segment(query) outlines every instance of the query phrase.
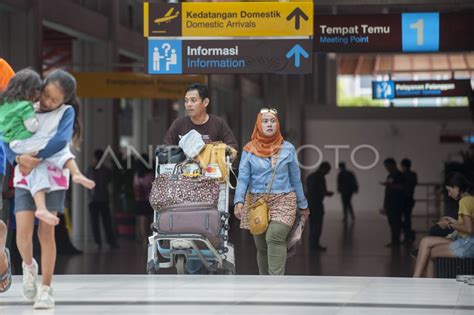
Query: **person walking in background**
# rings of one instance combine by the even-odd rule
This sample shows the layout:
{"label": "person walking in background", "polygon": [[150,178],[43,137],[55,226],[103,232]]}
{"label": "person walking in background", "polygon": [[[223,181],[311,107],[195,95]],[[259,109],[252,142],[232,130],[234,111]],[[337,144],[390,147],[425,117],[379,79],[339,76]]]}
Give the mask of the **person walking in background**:
{"label": "person walking in background", "polygon": [[353,223],[355,218],[352,202],[352,198],[353,194],[358,192],[358,184],[355,176],[352,171],[347,170],[345,162],[340,162],[339,167],[340,171],[337,178],[337,189],[341,196],[344,217],[342,221],[347,222],[349,213]]}
{"label": "person walking in background", "polygon": [[381,185],[385,186],[384,208],[386,212],[391,232],[391,242],[386,245],[386,247],[400,246],[401,219],[405,198],[405,183],[403,174],[398,170],[396,162],[393,158],[388,158],[384,161],[384,165],[389,174],[385,182],[381,182]]}
{"label": "person walking in background", "polygon": [[[150,225],[153,219],[153,209],[150,204],[149,197],[154,179],[154,173],[153,169],[150,169],[138,158],[135,164],[135,171],[133,181],[133,188],[135,201],[137,221],[136,222],[136,234],[137,240],[145,245],[147,244],[147,239],[150,229]],[[142,153],[142,159],[147,162],[147,156]]]}
{"label": "person walking in background", "polygon": [[104,150],[95,150],[93,159],[86,175],[96,183],[95,189],[90,190],[90,197],[89,208],[91,219],[92,230],[95,243],[99,249],[102,247],[100,224],[100,219],[102,219],[102,224],[105,231],[107,242],[112,249],[115,249],[119,247],[116,240],[113,230],[112,225],[111,213],[109,205],[110,200],[109,195],[109,184],[111,183],[112,175],[112,171],[107,166],[98,164],[104,154]]}
{"label": "person walking in background", "polygon": [[412,214],[415,202],[414,198],[415,188],[418,183],[417,173],[411,170],[411,160],[404,158],[401,162],[402,173],[404,177],[405,189],[405,197],[403,211],[403,221],[404,239],[405,243],[413,243],[415,240],[415,232],[412,227]]}
{"label": "person walking in background", "polygon": [[298,207],[304,217],[308,217],[309,213],[307,200],[304,194],[300,171],[294,146],[283,138],[280,131],[280,124],[276,109],[261,108],[250,141],[245,145],[239,167],[239,173],[234,202],[234,215],[241,220],[240,228],[245,229],[250,229],[248,217],[249,210],[243,206],[248,192],[248,204],[252,204],[262,197],[267,196],[268,200],[269,224],[267,229],[264,233],[253,236],[257,251],[257,262],[260,275],[285,275],[287,255],[287,237],[295,221]]}
{"label": "person walking in background", "polygon": [[309,175],[307,182],[307,191],[310,210],[310,249],[318,251],[324,251],[328,249],[320,244],[320,238],[322,233],[324,214],[324,204],[323,202],[325,197],[331,197],[334,193],[327,190],[327,188],[325,176],[329,174],[331,166],[328,162],[324,161],[315,172]]}

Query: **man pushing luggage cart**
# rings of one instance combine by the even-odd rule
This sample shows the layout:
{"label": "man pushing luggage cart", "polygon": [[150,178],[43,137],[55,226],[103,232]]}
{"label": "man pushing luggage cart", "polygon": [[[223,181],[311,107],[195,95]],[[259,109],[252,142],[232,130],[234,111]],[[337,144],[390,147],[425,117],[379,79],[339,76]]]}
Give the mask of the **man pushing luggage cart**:
{"label": "man pushing luggage cart", "polygon": [[[164,145],[176,147],[161,150],[161,160],[157,155],[157,174],[170,173],[175,172],[173,183],[182,188],[183,184],[196,185],[198,181],[209,187],[213,186],[205,180],[213,180],[220,186],[217,201],[218,205],[217,209],[224,221],[215,227],[221,226],[225,233],[223,237],[224,247],[220,248],[216,236],[207,235],[207,237],[220,256],[226,255],[227,263],[233,255],[233,248],[230,249],[231,244],[227,243],[229,190],[228,178],[231,171],[231,162],[237,155],[237,142],[231,130],[224,119],[207,113],[207,107],[210,102],[208,89],[204,84],[193,84],[187,88],[184,101],[187,116],[176,119],[167,132],[164,139]],[[182,255],[177,252],[178,248],[184,251],[190,243],[182,242],[183,238],[172,238],[168,232],[166,237],[163,233],[156,232],[159,227],[158,223],[166,222],[169,226],[177,224],[178,212],[183,224],[188,218],[186,213],[186,206],[182,205],[177,209],[163,208],[168,212],[156,211],[154,223],[152,225],[155,230],[150,239],[148,262],[148,271],[152,273],[159,267],[172,267],[176,261],[179,273],[196,273],[204,266],[208,269],[205,263],[210,261],[201,255],[205,249],[194,250],[194,255]],[[185,157],[177,146],[183,136],[188,134],[192,129],[200,134],[202,141],[207,144],[200,157],[200,167],[196,167],[196,163],[187,163],[174,170],[175,164],[183,162]],[[199,204],[189,205],[193,202],[187,202],[188,208],[193,207],[202,215],[210,220],[216,216],[210,212],[204,215],[205,209],[212,208],[210,204]],[[172,258],[169,263],[158,263],[154,258],[158,252]],[[173,245],[168,251],[162,248],[155,251],[156,248],[167,242],[157,242],[157,238],[163,241],[168,239]],[[210,144],[216,142],[221,142],[227,145],[224,149],[226,153],[222,152],[222,144],[219,150]],[[217,152],[221,153],[220,163],[215,163]],[[195,201],[202,201],[202,197],[194,193]],[[183,262],[186,258],[187,262],[185,266]],[[204,241],[198,241],[203,246]],[[167,181],[162,177],[160,181]],[[214,195],[216,190],[214,184]],[[218,256],[213,252],[214,257]]]}

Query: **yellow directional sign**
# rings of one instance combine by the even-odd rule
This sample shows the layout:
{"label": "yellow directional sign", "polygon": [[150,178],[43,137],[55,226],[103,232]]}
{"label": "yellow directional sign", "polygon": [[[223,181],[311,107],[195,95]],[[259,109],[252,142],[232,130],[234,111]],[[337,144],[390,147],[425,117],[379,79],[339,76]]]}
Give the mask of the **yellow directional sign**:
{"label": "yellow directional sign", "polygon": [[313,2],[235,2],[205,3],[187,2],[178,4],[144,3],[144,33],[145,37],[164,36],[181,36],[185,37],[198,36],[305,36],[313,36]]}
{"label": "yellow directional sign", "polygon": [[139,73],[119,72],[77,72],[73,74],[77,81],[78,85],[78,90],[77,94],[81,97],[100,98],[112,98],[169,99],[175,100],[183,97],[186,87],[194,83],[206,83],[206,77],[202,75],[156,76],[151,76]]}

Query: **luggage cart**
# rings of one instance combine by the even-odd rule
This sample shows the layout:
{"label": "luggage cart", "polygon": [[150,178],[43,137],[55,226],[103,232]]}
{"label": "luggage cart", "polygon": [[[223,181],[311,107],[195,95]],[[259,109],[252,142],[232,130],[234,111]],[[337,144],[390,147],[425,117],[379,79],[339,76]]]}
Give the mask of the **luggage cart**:
{"label": "luggage cart", "polygon": [[[231,274],[235,274],[235,260],[233,244],[230,243],[228,233],[230,227],[228,221],[230,216],[229,211],[229,196],[230,184],[222,181],[219,185],[219,199],[217,209],[220,213],[221,227],[219,235],[211,238],[200,234],[193,234],[181,233],[177,234],[165,233],[160,233],[156,227],[159,219],[159,212],[155,210],[153,222],[151,226],[153,234],[148,238],[148,247],[147,274],[157,274],[161,268],[171,268],[175,267],[177,274],[195,273],[198,271],[186,269],[187,261],[200,262],[203,268],[199,271],[211,274],[216,273]],[[173,164],[160,165],[157,156],[156,161],[156,177],[159,173],[159,170],[168,172],[174,168]],[[226,149],[226,165],[229,175],[231,168],[231,151]]]}

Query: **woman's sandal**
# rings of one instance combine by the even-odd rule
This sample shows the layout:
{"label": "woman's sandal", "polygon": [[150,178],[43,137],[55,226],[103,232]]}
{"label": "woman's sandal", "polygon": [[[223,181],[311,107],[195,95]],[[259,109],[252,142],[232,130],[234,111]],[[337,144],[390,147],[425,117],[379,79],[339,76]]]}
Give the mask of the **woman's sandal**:
{"label": "woman's sandal", "polygon": [[[4,251],[7,258],[8,264],[7,270],[4,274],[0,275],[0,293],[3,293],[7,291],[10,287],[12,283],[11,265],[10,254],[8,248],[4,248],[6,249]],[[5,282],[7,281],[7,283],[5,286]]]}

